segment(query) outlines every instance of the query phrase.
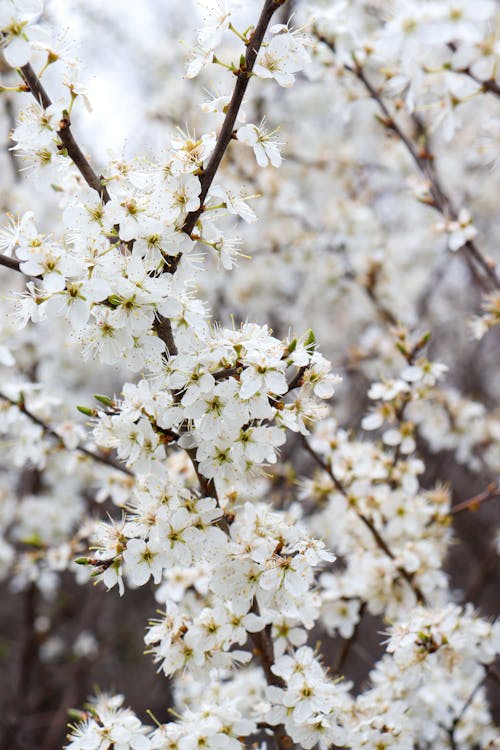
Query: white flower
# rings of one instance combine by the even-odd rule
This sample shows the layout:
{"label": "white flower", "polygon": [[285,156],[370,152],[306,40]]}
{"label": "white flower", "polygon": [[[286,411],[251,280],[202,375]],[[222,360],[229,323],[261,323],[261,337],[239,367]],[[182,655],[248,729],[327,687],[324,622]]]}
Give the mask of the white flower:
{"label": "white flower", "polygon": [[259,166],[266,167],[270,162],[273,167],[280,167],[282,159],[279,149],[280,144],[272,139],[276,131],[270,132],[265,129],[262,124],[258,127],[252,124],[248,124],[238,129],[237,134],[238,140],[252,147]]}
{"label": "white flower", "polygon": [[224,203],[224,207],[229,211],[229,213],[241,216],[247,223],[254,223],[257,219],[256,214],[248,204],[241,192],[238,194],[228,188],[218,185],[214,185],[210,191],[210,195],[219,198]]}
{"label": "white flower", "polygon": [[280,25],[276,25],[269,30],[275,35],[267,46],[263,46],[259,54],[253,71],[256,76],[263,78],[274,78],[280,86],[289,87],[294,83],[295,78],[294,74],[303,69],[310,59],[304,45],[304,39],[298,35],[288,31],[287,27]]}
{"label": "white flower", "polygon": [[448,233],[448,246],[451,251],[458,251],[468,242],[474,239],[477,235],[477,230],[472,222],[472,218],[467,209],[462,208],[459,213],[457,220],[448,219],[440,223],[436,227],[437,231]]}
{"label": "white flower", "polygon": [[7,63],[13,67],[20,67],[29,62],[31,51],[30,44],[26,32],[26,27],[38,17],[42,10],[42,3],[38,0],[4,0],[0,6],[0,32],[3,37],[1,45],[5,48],[4,55]]}
{"label": "white flower", "polygon": [[152,576],[155,583],[158,584],[162,577],[163,568],[167,563],[160,541],[151,539],[148,543],[141,539],[132,539],[127,542],[127,546],[123,554],[123,558],[126,565],[126,572],[132,583],[137,586],[143,586]]}

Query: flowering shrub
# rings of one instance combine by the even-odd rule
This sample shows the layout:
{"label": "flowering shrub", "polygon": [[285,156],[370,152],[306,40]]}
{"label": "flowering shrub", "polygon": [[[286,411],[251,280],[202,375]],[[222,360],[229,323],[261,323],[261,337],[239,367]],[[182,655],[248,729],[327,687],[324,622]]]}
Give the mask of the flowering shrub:
{"label": "flowering shrub", "polygon": [[[12,139],[2,156],[3,216],[0,238],[2,281],[0,428],[2,439],[0,571],[6,590],[24,601],[24,621],[10,668],[17,674],[6,704],[1,748],[60,747],[66,724],[68,750],[234,750],[253,742],[263,747],[487,750],[499,746],[487,690],[499,684],[500,628],[488,599],[477,608],[500,545],[487,527],[480,545],[490,547],[478,562],[466,548],[472,534],[459,522],[476,508],[494,527],[500,458],[497,363],[500,281],[494,258],[497,212],[500,71],[500,20],[494,0],[336,2],[268,0],[246,10],[227,0],[203,0],[197,30],[171,0],[171,33],[189,40],[190,53],[151,43],[158,31],[141,18],[116,32],[151,70],[143,89],[159,89],[149,111],[142,101],[139,148],[116,144],[98,169],[72,125],[89,134],[89,97],[70,43],[60,36],[63,6],[31,0],[0,0],[2,131]],[[115,643],[112,627],[99,637],[98,619],[114,601],[126,625],[138,600],[146,652],[140,671],[157,668],[166,692],[150,721],[126,706],[129,681],[106,680],[85,703],[84,676]],[[71,637],[63,602],[76,585],[89,604]],[[37,691],[35,681],[68,669],[67,689],[58,696]],[[474,574],[473,585],[449,553],[461,543]],[[73,13],[97,32],[107,25],[74,2]]]}

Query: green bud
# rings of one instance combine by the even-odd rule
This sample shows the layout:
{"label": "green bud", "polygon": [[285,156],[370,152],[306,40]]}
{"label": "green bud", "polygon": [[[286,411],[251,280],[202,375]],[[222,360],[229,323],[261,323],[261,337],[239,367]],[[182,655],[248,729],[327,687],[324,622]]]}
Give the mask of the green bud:
{"label": "green bud", "polygon": [[114,405],[114,401],[109,397],[105,395],[99,394],[93,394],[93,398],[104,405],[107,406],[113,407]]}
{"label": "green bud", "polygon": [[93,417],[97,416],[97,413],[95,409],[91,409],[91,408],[79,405],[76,406],[77,410],[87,416]]}
{"label": "green bud", "polygon": [[40,537],[38,534],[33,534],[33,535],[23,538],[22,541],[24,544],[35,547],[41,547],[45,546]]}
{"label": "green bud", "polygon": [[74,708],[70,708],[68,709],[67,710],[67,714],[70,719],[75,720],[79,722],[84,721],[87,717],[87,713],[83,711]]}
{"label": "green bud", "polygon": [[90,559],[85,557],[81,557],[74,560],[75,563],[81,565],[88,565],[90,564],[89,560]]}

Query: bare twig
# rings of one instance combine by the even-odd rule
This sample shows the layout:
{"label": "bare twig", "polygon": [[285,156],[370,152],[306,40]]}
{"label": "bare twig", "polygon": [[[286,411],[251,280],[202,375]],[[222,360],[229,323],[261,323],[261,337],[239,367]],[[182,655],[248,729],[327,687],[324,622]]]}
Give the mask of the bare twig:
{"label": "bare twig", "polygon": [[459,712],[454,718],[451,726],[448,731],[451,746],[452,750],[457,749],[457,744],[455,736],[455,732],[459,723],[472,703],[479,690],[481,689],[489,677],[493,676],[494,680],[497,676],[492,667],[491,669],[489,665],[485,665],[485,673],[480,680],[479,680],[470,693]]}
{"label": "bare twig", "polygon": [[500,485],[496,482],[492,482],[487,486],[485,490],[468,499],[457,504],[451,508],[450,512],[453,516],[464,511],[476,511],[482,503],[498,497],[500,497]]}

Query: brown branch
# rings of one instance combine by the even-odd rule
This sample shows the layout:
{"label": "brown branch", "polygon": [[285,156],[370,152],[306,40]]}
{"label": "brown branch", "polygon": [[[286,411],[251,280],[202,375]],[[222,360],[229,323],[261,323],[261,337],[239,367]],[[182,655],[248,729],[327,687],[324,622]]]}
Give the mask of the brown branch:
{"label": "brown branch", "polygon": [[[396,134],[405,147],[419,170],[429,183],[432,200],[432,206],[446,219],[457,220],[458,213],[441,186],[433,167],[429,167],[433,157],[426,151],[424,155],[420,154],[411,140],[404,132],[390,112],[380,94],[370,82],[361,66],[357,65],[355,67],[345,66],[347,70],[355,74],[357,78],[361,81],[372,98],[378,105],[384,115],[383,125]],[[500,282],[495,271],[481,253],[472,240],[468,240],[462,247],[483,271],[495,288],[500,288]]]}
{"label": "brown branch", "polygon": [[500,485],[496,482],[491,482],[485,490],[466,500],[455,505],[450,510],[450,514],[455,515],[464,511],[476,511],[482,503],[498,497],[500,497]]}
{"label": "brown branch", "polygon": [[[233,137],[234,128],[239,111],[264,37],[272,17],[279,7],[283,6],[287,0],[265,0],[258,22],[252,34],[248,40],[245,58],[239,69],[235,73],[237,79],[229,105],[211,157],[200,177],[200,207],[186,216],[182,229],[186,234],[191,235],[198,219],[204,209],[204,202],[228,146]],[[170,273],[175,273],[183,253],[179,253],[169,263],[165,270]],[[159,316],[154,328],[162,338],[164,317]]]}
{"label": "brown branch", "polygon": [[350,637],[344,640],[338,654],[333,668],[333,672],[339,674],[345,662],[353,644],[356,640],[359,633],[359,628],[360,628],[362,619],[366,610],[367,604],[365,600],[361,604],[359,611],[359,618]]}
{"label": "brown branch", "polygon": [[483,664],[484,667],[486,671],[488,678],[492,679],[500,688],[500,675],[495,669],[495,668],[494,664]]}
{"label": "brown branch", "polygon": [[[269,685],[284,689],[286,688],[286,682],[272,671],[272,667],[274,663],[274,651],[271,633],[271,625],[267,625],[263,630],[249,634],[254,645],[253,651],[259,660],[265,675],[266,680]],[[272,729],[276,743],[279,750],[292,750],[293,746],[293,742],[286,732],[283,725],[272,726]],[[255,614],[259,615],[259,608],[255,598],[251,610]]]}
{"label": "brown branch", "polygon": [[493,78],[488,79],[484,80],[480,78],[473,74],[469,68],[465,68],[454,72],[459,72],[465,74],[481,86],[482,91],[486,93],[491,93],[495,95],[500,97],[500,84]]}
{"label": "brown branch", "polygon": [[303,378],[307,370],[307,367],[303,366],[298,369],[296,373],[288,384],[288,388],[285,395],[290,392],[296,388],[302,386]]}
{"label": "brown branch", "polygon": [[[384,553],[388,557],[394,562],[395,556],[371,520],[355,507],[349,504],[350,507],[370,532],[377,545]],[[338,491],[349,501],[349,496],[347,491],[335,475],[330,465],[321,458],[311,447],[305,437],[302,437],[302,443],[307,451],[321,468],[329,475]],[[399,574],[408,584],[415,594],[418,602],[425,605],[426,602],[425,597],[419,586],[414,582],[414,576],[399,565],[395,568]]]}
{"label": "brown branch", "polygon": [[165,343],[167,350],[169,356],[176,356],[178,353],[174,338],[170,319],[158,314],[154,322],[154,329],[160,339]]}
{"label": "brown branch", "polygon": [[23,273],[20,268],[20,262],[18,260],[2,254],[0,254],[0,265],[16,271],[20,273]]}
{"label": "brown branch", "polygon": [[[60,127],[58,131],[58,135],[68,154],[88,185],[99,194],[105,204],[110,200],[110,196],[105,186],[78,145],[72,133],[69,116],[66,116],[60,123]],[[45,109],[51,106],[52,102],[43,85],[30,64],[29,63],[20,68],[23,78],[32,94],[38,103]]]}
{"label": "brown branch", "polygon": [[259,50],[272,17],[279,7],[283,6],[286,0],[265,0],[258,22],[248,42],[244,62],[235,74],[237,79],[221,130],[220,130],[214,150],[206,168],[201,177],[200,207],[187,215],[183,228],[184,233],[191,234],[198,218],[203,211],[204,202],[210,187],[227,148],[232,139],[235,122],[246,91]]}
{"label": "brown branch", "polygon": [[[385,103],[381,94],[369,80],[360,64],[355,61],[354,65],[344,64],[343,68],[356,76],[379,107],[384,117],[380,121],[386,128],[394,133],[405,147],[418,169],[429,183],[429,189],[432,200],[429,204],[437,210],[446,220],[458,218],[458,214],[441,185],[434,168],[430,166],[434,159],[433,155],[426,150],[421,154],[411,139],[403,130],[397,122]],[[468,257],[480,267],[483,273],[495,288],[500,289],[500,281],[496,273],[495,269],[483,255],[472,240],[467,240],[460,249],[464,250]],[[316,31],[316,37],[335,54],[335,45],[327,38]]]}
{"label": "brown branch", "polygon": [[[451,72],[466,75],[481,86],[482,91],[485,93],[491,93],[500,96],[500,86],[494,77],[487,79],[482,79],[472,72],[469,66],[463,68],[451,69]],[[459,46],[454,42],[449,42],[447,45],[452,52],[456,52]]]}
{"label": "brown branch", "polygon": [[473,688],[458,714],[457,714],[453,720],[452,725],[449,731],[450,740],[452,748],[456,747],[455,730],[478,692],[484,684],[488,678],[488,673],[486,672]]}
{"label": "brown branch", "polygon": [[[5,401],[16,407],[32,421],[43,429],[44,433],[56,439],[62,447],[67,450],[61,437],[54,428],[51,427],[29,410],[26,406],[23,400],[15,400],[8,397],[4,393],[0,392],[0,399]],[[101,453],[98,453],[86,448],[79,443],[74,449],[98,462],[128,475],[129,476],[135,476],[133,472],[117,461]]]}

